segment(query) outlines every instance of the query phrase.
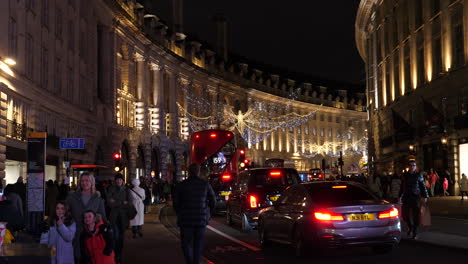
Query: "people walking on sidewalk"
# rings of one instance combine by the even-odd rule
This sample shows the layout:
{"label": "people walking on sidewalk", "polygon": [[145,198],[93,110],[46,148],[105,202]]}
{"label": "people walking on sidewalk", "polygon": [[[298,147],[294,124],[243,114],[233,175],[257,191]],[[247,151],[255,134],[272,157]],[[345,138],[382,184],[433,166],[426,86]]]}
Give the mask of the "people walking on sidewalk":
{"label": "people walking on sidewalk", "polygon": [[428,174],[430,186],[430,193],[431,197],[434,197],[435,195],[435,190],[436,184],[439,178],[439,175],[435,172],[433,168],[430,168],[429,174]]}
{"label": "people walking on sidewalk", "polygon": [[41,244],[47,244],[51,251],[51,264],[74,264],[75,262],[73,245],[73,241],[76,231],[76,224],[72,217],[68,207],[64,201],[56,202],[55,211],[51,216],[49,225],[50,227],[48,231],[42,234],[41,239]]}
{"label": "people walking on sidewalk", "polygon": [[124,177],[121,173],[117,173],[114,178],[114,185],[109,187],[107,190],[106,199],[107,197],[107,204],[109,207],[109,219],[113,229],[115,244],[115,254],[116,264],[120,263],[122,251],[124,244],[124,240],[125,232],[129,225],[129,215],[130,205],[132,202],[129,192],[130,192],[128,188],[124,185]]}
{"label": "people walking on sidewalk", "polygon": [[70,193],[67,198],[66,203],[69,206],[72,217],[76,224],[76,232],[73,241],[74,254],[78,264],[79,260],[81,254],[80,243],[79,244],[80,235],[83,229],[83,213],[88,210],[91,210],[101,215],[103,221],[107,221],[104,204],[104,200],[101,198],[100,193],[96,191],[95,183],[95,179],[93,175],[87,172],[81,174],[79,181],[79,185],[77,191]]}
{"label": "people walking on sidewalk", "polygon": [[464,195],[466,195],[468,199],[468,180],[467,176],[463,173],[462,172],[462,177],[460,181],[460,195],[462,196],[461,200],[464,200]]}
{"label": "people walking on sidewalk", "polygon": [[400,195],[402,202],[402,216],[408,227],[408,237],[415,239],[417,235],[417,230],[420,223],[420,217],[421,197],[424,204],[427,202],[428,194],[424,179],[421,173],[417,171],[417,166],[416,161],[412,160],[409,163],[409,170],[403,174],[402,180],[401,195]]}
{"label": "people walking on sidewalk", "polygon": [[448,177],[444,177],[443,182],[443,194],[444,196],[448,196],[451,194],[448,191],[449,186],[449,182],[447,178]]}
{"label": "people walking on sidewalk", "polygon": [[108,224],[104,223],[101,217],[91,210],[89,210],[84,212],[83,219],[85,226],[83,231],[82,231],[80,239],[82,251],[82,263],[89,264],[115,264],[115,255],[113,249],[114,245],[114,241],[112,229]]}
{"label": "people walking on sidewalk", "polygon": [[151,204],[151,193],[149,179],[145,179],[144,177],[140,177],[140,187],[144,190],[145,194],[145,197],[143,201],[144,205],[144,212],[145,214],[148,213],[149,209],[149,205]]}
{"label": "people walking on sidewalk", "polygon": [[173,203],[177,216],[177,223],[180,228],[181,242],[184,256],[186,264],[198,264],[200,261],[205,231],[207,225],[214,211],[216,202],[214,191],[209,183],[199,178],[200,170],[200,166],[196,164],[191,164],[188,169],[188,178],[179,184],[176,188]]}
{"label": "people walking on sidewalk", "polygon": [[134,188],[130,189],[130,194],[133,205],[135,208],[137,212],[136,216],[132,219],[130,221],[130,226],[132,227],[133,237],[133,238],[137,238],[138,236],[142,237],[143,236],[142,231],[142,226],[144,223],[144,202],[146,197],[145,195],[145,191],[144,189],[140,187],[140,180],[135,178],[131,182],[133,187]]}

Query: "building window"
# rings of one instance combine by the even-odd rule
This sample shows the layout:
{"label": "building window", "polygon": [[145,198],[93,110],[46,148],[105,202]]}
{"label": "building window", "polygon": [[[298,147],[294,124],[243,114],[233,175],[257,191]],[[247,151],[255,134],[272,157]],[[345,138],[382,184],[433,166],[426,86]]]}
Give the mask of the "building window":
{"label": "building window", "polygon": [[44,47],[43,47],[41,51],[41,77],[40,75],[41,80],[40,81],[42,88],[47,89],[48,89],[48,55],[48,49]]}
{"label": "building window", "polygon": [[15,19],[14,18],[10,18],[9,29],[9,54],[14,57],[18,56],[17,55],[17,23]]}
{"label": "building window", "polygon": [[332,116],[330,114],[328,117],[328,122],[332,122]]}
{"label": "building window", "polygon": [[320,136],[323,137],[325,136],[325,129],[323,128],[321,128],[320,132]]}
{"label": "building window", "polygon": [[313,136],[317,136],[317,131],[316,127],[313,127],[312,132]]}
{"label": "building window", "polygon": [[304,132],[307,136],[309,133],[309,128],[306,124],[304,128]]}
{"label": "building window", "polygon": [[332,133],[332,128],[329,128],[328,133],[328,137],[332,137],[333,131]]}
{"label": "building window", "polygon": [[410,61],[410,48],[409,41],[406,41],[404,45],[404,89],[406,95],[408,93],[412,91],[411,82]]}
{"label": "building window", "polygon": [[320,117],[320,121],[324,121],[325,118],[323,113],[322,115],[321,113]]}
{"label": "building window", "polygon": [[440,0],[430,0],[431,16],[432,17],[439,13],[440,11]]}
{"label": "building window", "polygon": [[55,34],[57,39],[62,40],[62,14],[60,9],[56,9]]}
{"label": "building window", "polygon": [[400,77],[399,79],[400,73],[400,67],[399,54],[399,50],[397,49],[394,54],[393,60],[394,59],[393,63],[394,69],[393,75],[394,79],[394,86],[395,100],[400,94],[401,96],[400,85]]}
{"label": "building window", "polygon": [[26,9],[34,13],[34,12],[36,5],[36,0],[26,0],[25,3],[25,5]]}
{"label": "building window", "polygon": [[71,19],[68,24],[68,48],[73,51],[74,49],[75,36],[74,35],[74,27],[73,22]]}
{"label": "building window", "polygon": [[33,38],[30,34],[26,34],[26,44],[25,42],[26,51],[25,51],[27,56],[25,56],[26,58],[25,63],[27,64],[25,65],[26,71],[26,77],[32,80],[34,72],[33,73],[34,67],[34,59]]}
{"label": "building window", "polygon": [[433,71],[433,75],[434,77],[440,75],[442,72],[442,60],[441,33],[441,29],[440,16],[436,18],[435,18],[432,23],[432,53]]}
{"label": "building window", "polygon": [[68,79],[67,89],[66,93],[64,97],[68,100],[71,100],[73,95],[74,87],[74,77],[73,68],[69,66],[67,70],[67,81]]}
{"label": "building window", "polygon": [[338,115],[336,118],[336,123],[340,123],[340,117]]}
{"label": "building window", "polygon": [[464,49],[463,23],[463,6],[459,3],[453,6],[451,10],[452,14],[452,46],[453,68],[457,68],[465,64]]}
{"label": "building window", "polygon": [[423,23],[423,7],[422,0],[414,0],[415,2],[415,27],[416,29],[420,27]]}
{"label": "building window", "polygon": [[42,3],[41,8],[42,6],[41,15],[41,23],[44,27],[48,27],[49,25],[49,0],[42,0]]}
{"label": "building window", "polygon": [[56,58],[55,63],[55,68],[54,75],[55,73],[54,80],[54,86],[53,93],[59,95],[61,92],[61,76],[60,72],[61,66],[61,62],[60,58]]}

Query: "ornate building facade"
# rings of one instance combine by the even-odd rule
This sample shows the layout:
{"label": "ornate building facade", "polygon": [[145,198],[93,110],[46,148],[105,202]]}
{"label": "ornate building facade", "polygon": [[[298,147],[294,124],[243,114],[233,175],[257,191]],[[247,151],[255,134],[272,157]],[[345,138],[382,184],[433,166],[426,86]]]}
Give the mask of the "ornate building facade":
{"label": "ornate building facade", "polygon": [[[345,153],[345,167],[360,163],[366,151],[362,147],[366,134],[365,94],[351,85],[320,80],[294,80],[290,77],[267,73],[247,63],[228,59],[226,52],[217,53],[183,34],[181,24],[171,31],[155,14],[147,13],[142,5],[133,0],[53,1],[18,1],[10,0],[0,3],[2,31],[9,37],[0,40],[0,54],[2,61],[7,57],[16,59],[16,65],[0,71],[1,114],[0,119],[7,126],[0,127],[0,177],[11,183],[19,176],[25,176],[26,146],[25,131],[44,131],[48,133],[47,162],[49,170],[45,172],[48,179],[62,179],[65,175],[64,163],[68,154],[57,146],[58,138],[69,137],[86,138],[86,148],[81,151],[71,151],[68,157],[72,164],[100,164],[113,168],[113,153],[120,153],[126,177],[149,176],[154,171],[156,175],[169,180],[181,178],[188,164],[188,142],[191,131],[215,127],[236,130],[240,144],[250,148],[246,156],[261,167],[267,158],[281,158],[291,161],[300,171],[315,167],[334,167],[338,151]],[[266,107],[284,118],[294,114],[298,121],[294,123],[281,122],[282,126],[255,134],[239,129],[240,117]],[[262,128],[264,121],[257,118],[253,121]],[[101,175],[112,176],[111,169]]]}
{"label": "ornate building facade", "polygon": [[387,0],[383,1],[361,0],[356,21],[356,40],[359,51],[366,64],[368,109],[370,118],[369,137],[369,152],[376,171],[390,173],[404,169],[408,158],[415,158],[422,170],[436,169],[441,175],[446,168],[454,179],[459,180],[461,173],[468,173],[464,157],[468,156],[467,148],[468,132],[468,63],[468,5],[467,1],[431,0]]}

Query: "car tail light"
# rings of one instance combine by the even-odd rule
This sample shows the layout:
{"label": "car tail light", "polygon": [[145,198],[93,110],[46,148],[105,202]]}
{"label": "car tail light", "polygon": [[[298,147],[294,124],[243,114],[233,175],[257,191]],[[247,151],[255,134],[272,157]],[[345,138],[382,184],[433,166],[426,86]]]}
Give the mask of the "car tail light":
{"label": "car tail light", "polygon": [[337,214],[326,211],[317,211],[319,212],[314,212],[315,219],[319,220],[320,221],[344,221],[344,217],[340,214]]}
{"label": "car tail light", "polygon": [[271,171],[270,174],[270,176],[281,176],[282,175],[281,171]]}
{"label": "car tail light", "polygon": [[334,189],[345,189],[348,187],[345,185],[336,185],[331,187]]}
{"label": "car tail light", "polygon": [[391,218],[398,217],[399,215],[398,209],[394,207],[393,208],[387,211],[386,211],[379,213],[378,218],[380,219]]}
{"label": "car tail light", "polygon": [[226,197],[225,195],[225,200],[226,202],[229,201],[229,195],[227,195]]}
{"label": "car tail light", "polygon": [[320,175],[319,173],[318,178],[322,178],[323,177],[321,173]]}
{"label": "car tail light", "polygon": [[210,136],[212,138],[216,138],[217,136],[217,134],[215,133],[211,133]]}
{"label": "car tail light", "polygon": [[250,195],[249,197],[250,205],[251,208],[257,208],[257,199],[254,195]]}
{"label": "car tail light", "polygon": [[197,138],[200,138],[200,136],[201,135],[197,134],[196,133],[195,138],[199,139]]}
{"label": "car tail light", "polygon": [[229,174],[223,174],[222,176],[222,180],[227,181],[231,180],[231,175]]}

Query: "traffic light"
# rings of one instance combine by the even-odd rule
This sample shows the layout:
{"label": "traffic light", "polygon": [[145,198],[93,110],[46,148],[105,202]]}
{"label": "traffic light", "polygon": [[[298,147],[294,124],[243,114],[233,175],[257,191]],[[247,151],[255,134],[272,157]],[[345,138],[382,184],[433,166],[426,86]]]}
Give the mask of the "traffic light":
{"label": "traffic light", "polygon": [[240,149],[239,152],[239,165],[241,168],[245,168],[247,164],[246,165],[245,160],[247,160],[245,156],[246,153],[244,149]]}
{"label": "traffic light", "polygon": [[118,172],[121,171],[122,167],[121,161],[121,157],[120,153],[115,153],[113,154],[114,166],[114,171]]}

